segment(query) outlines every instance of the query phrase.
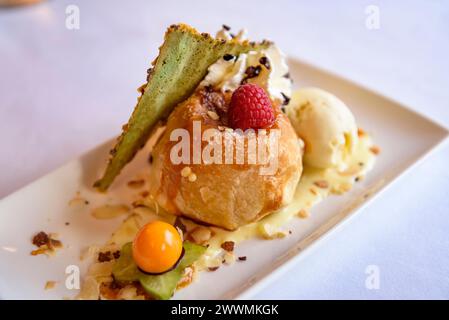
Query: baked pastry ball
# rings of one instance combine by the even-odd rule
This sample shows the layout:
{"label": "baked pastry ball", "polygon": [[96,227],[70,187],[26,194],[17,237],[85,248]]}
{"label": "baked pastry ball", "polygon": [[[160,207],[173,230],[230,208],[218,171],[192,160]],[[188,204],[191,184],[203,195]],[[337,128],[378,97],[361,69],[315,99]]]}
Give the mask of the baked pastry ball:
{"label": "baked pastry ball", "polygon": [[[289,203],[292,199],[302,172],[302,145],[287,116],[282,113],[278,103],[272,103],[274,114],[274,123],[267,130],[267,137],[270,129],[278,129],[277,148],[270,149],[268,139],[257,139],[266,149],[266,162],[249,163],[248,158],[253,150],[246,141],[243,145],[244,163],[238,163],[236,148],[231,155],[231,163],[225,159],[225,139],[240,139],[246,134],[228,127],[228,108],[232,93],[224,93],[208,88],[197,89],[191,97],[176,107],[167,120],[166,128],[153,150],[153,162],[151,171],[153,183],[150,188],[150,193],[160,206],[169,213],[184,216],[203,223],[233,230],[241,226],[257,220]],[[204,141],[204,136],[211,127],[224,135],[222,146],[221,163],[205,163],[204,159],[199,163],[195,163],[195,153],[198,158],[198,150],[194,151],[195,127],[197,131],[200,123],[202,138],[195,146],[201,145],[202,155],[211,144],[211,140]],[[173,139],[172,135],[180,131],[176,129],[185,129],[190,138],[188,163],[177,163],[180,159],[173,161],[173,150],[179,151],[176,146],[180,143],[180,139]],[[261,168],[271,171],[267,174],[261,174]],[[259,138],[261,134],[256,129],[254,134]]]}

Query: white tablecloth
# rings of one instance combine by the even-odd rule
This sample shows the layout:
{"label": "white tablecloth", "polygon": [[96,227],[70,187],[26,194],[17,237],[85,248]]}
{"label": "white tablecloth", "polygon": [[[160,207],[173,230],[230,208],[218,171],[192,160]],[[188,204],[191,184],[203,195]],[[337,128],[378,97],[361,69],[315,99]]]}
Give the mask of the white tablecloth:
{"label": "white tablecloth", "polygon": [[[49,1],[39,5],[10,9],[0,9],[0,138],[0,197],[3,197],[116,134],[129,115],[136,102],[136,87],[145,80],[147,67],[156,54],[166,27],[175,22],[187,22],[202,31],[214,32],[223,22],[237,28],[246,27],[254,39],[269,38],[274,40],[285,52],[337,73],[392,97],[449,126],[449,5],[447,1],[347,1],[343,4],[339,1],[275,1],[265,4],[260,1],[160,1],[156,4],[151,1],[72,0],[68,1]],[[368,298],[449,298],[449,146],[445,146],[390,190],[385,196],[320,245],[288,273],[254,298]],[[66,29],[66,6],[76,4],[80,10],[80,30]],[[376,4],[380,14],[380,29],[369,30],[365,25],[367,4]],[[380,273],[379,289],[373,290],[366,289],[367,268],[370,264],[377,266]]]}

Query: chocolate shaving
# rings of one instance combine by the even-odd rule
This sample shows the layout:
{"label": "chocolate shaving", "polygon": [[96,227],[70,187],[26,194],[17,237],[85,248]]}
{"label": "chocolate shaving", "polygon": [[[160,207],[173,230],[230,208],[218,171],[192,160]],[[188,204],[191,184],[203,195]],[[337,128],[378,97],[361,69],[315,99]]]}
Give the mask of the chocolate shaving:
{"label": "chocolate shaving", "polygon": [[225,54],[223,57],[223,58],[225,61],[229,61],[235,58],[235,56],[231,54]]}
{"label": "chocolate shaving", "polygon": [[258,76],[260,73],[262,69],[260,65],[259,65],[255,67],[254,66],[250,66],[246,69],[245,73],[245,77],[242,79],[241,84],[243,84],[247,83],[248,79],[254,78]]}
{"label": "chocolate shaving", "polygon": [[290,101],[290,97],[286,96],[285,94],[281,92],[281,94],[283,97],[284,98],[283,105],[287,105]]}

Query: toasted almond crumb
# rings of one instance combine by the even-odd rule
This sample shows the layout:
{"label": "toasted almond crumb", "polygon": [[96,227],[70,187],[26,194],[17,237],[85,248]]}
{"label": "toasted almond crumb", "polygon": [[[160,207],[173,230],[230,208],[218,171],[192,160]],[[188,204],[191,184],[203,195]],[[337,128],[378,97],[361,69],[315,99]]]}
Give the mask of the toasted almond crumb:
{"label": "toasted almond crumb", "polygon": [[56,281],[47,281],[45,285],[45,288],[43,289],[47,290],[52,289],[55,287],[56,283]]}
{"label": "toasted almond crumb", "polygon": [[263,224],[262,224],[259,229],[263,238],[266,239],[270,240],[273,239],[280,239],[286,237],[288,233],[287,231],[282,231],[278,229],[267,223]]}
{"label": "toasted almond crumb", "polygon": [[218,120],[219,118],[218,114],[216,112],[212,111],[207,111],[208,116],[212,119],[214,120]]}
{"label": "toasted almond crumb", "polygon": [[191,182],[195,182],[197,179],[197,178],[196,174],[192,173],[188,176],[188,180]]}
{"label": "toasted almond crumb", "polygon": [[77,196],[73,198],[68,202],[68,204],[71,208],[72,207],[84,206],[89,204],[89,201],[81,197]]}
{"label": "toasted almond crumb", "polygon": [[127,213],[129,212],[129,207],[125,205],[121,204],[118,205],[106,205],[93,209],[91,213],[92,216],[97,219],[111,219]]}
{"label": "toasted almond crumb", "polygon": [[188,177],[192,172],[191,168],[188,166],[184,167],[181,171],[181,176],[184,177]]}
{"label": "toasted almond crumb", "polygon": [[202,244],[209,240],[211,238],[212,234],[210,228],[200,226],[196,228],[190,233],[191,238],[193,239],[195,243],[200,244]]}
{"label": "toasted almond crumb", "polygon": [[378,155],[380,152],[380,148],[377,146],[374,146],[370,147],[370,150],[373,154]]}
{"label": "toasted almond crumb", "polygon": [[138,179],[140,180],[132,180],[127,183],[128,187],[135,189],[136,189],[140,188],[144,186],[145,182],[143,179]]}
{"label": "toasted almond crumb", "polygon": [[363,129],[359,128],[357,130],[358,137],[361,137],[365,135],[365,131]]}
{"label": "toasted almond crumb", "polygon": [[323,189],[328,188],[328,186],[329,186],[327,181],[323,180],[318,180],[320,181],[315,181],[314,184],[315,185],[320,188],[324,188]]}
{"label": "toasted almond crumb", "polygon": [[310,217],[309,216],[309,214],[307,210],[303,209],[302,209],[298,212],[297,216],[303,219]]}
{"label": "toasted almond crumb", "polygon": [[340,184],[336,186],[334,186],[331,190],[331,192],[335,194],[343,194],[346,192],[350,191],[352,188],[352,184],[350,183],[345,182]]}

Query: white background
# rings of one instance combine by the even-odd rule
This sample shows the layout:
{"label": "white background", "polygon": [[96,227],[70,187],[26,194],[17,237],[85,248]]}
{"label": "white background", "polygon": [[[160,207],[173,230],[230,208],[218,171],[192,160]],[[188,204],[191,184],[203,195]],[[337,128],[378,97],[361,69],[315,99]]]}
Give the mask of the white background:
{"label": "white background", "polygon": [[[237,29],[245,26],[253,39],[268,38],[275,41],[285,52],[365,85],[416,109],[449,127],[449,2],[445,1],[233,1],[149,1],[73,0],[69,1],[49,1],[39,5],[12,9],[0,9],[0,198],[12,192],[118,133],[132,111],[138,95],[136,89],[145,80],[147,67],[156,55],[166,27],[175,22],[186,22],[200,30],[213,33],[223,22]],[[448,144],[390,190],[385,196],[323,242],[291,271],[255,297],[275,299],[345,298],[360,299],[421,298],[449,298],[449,147]],[[80,7],[80,30],[68,30],[65,26],[65,9],[71,3]],[[380,30],[369,30],[365,25],[365,9],[370,3],[380,8]],[[370,290],[365,288],[366,267],[375,264],[380,268],[380,289]]]}

